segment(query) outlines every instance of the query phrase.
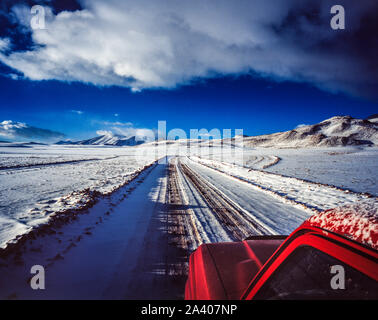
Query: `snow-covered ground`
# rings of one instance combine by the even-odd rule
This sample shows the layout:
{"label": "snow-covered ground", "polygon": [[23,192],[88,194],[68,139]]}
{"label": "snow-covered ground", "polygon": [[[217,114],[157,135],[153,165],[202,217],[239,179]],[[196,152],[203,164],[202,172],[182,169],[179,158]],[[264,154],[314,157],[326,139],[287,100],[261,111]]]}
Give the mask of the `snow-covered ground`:
{"label": "snow-covered ground", "polygon": [[144,154],[137,154],[133,148],[75,147],[41,146],[36,146],[31,148],[0,148],[0,247],[4,247],[8,241],[26,232],[35,226],[46,222],[52,214],[72,209],[78,209],[84,207],[92,200],[95,192],[102,194],[108,194],[127,182],[141,169],[155,161],[154,153]]}
{"label": "snow-covered ground", "polygon": [[[378,150],[374,147],[360,148],[356,147],[297,149],[223,148],[215,141],[209,149],[207,142],[196,143],[187,148],[187,141],[167,142],[162,141],[133,147],[80,146],[56,146],[0,147],[0,243],[2,247],[19,238],[18,243],[1,252],[7,254],[0,256],[1,282],[0,297],[8,299],[71,298],[176,298],[182,296],[188,258],[186,251],[178,246],[168,244],[181,235],[190,252],[204,242],[234,241],[256,234],[289,234],[311,215],[330,208],[361,203],[366,208],[377,208],[377,197],[365,193],[377,194],[376,190]],[[47,290],[33,291],[29,287],[30,266],[36,264],[48,267]],[[170,197],[172,181],[177,181],[177,190],[182,196],[182,202],[167,202]],[[169,220],[181,216],[186,222],[184,229],[176,229],[180,220]],[[172,162],[178,171],[176,180],[169,174]],[[169,216],[171,208],[187,213]],[[78,214],[71,208],[86,208]],[[19,237],[31,230],[28,236]],[[43,224],[42,228],[32,229]]]}
{"label": "snow-covered ground", "polygon": [[353,191],[358,192],[367,192],[378,197],[378,148],[368,148],[364,149],[354,148],[336,148],[338,149],[306,150],[293,150],[289,152],[282,151],[277,155],[282,159],[277,165],[267,168],[267,171],[295,177],[320,183],[333,185]]}
{"label": "snow-covered ground", "polygon": [[[165,219],[159,217],[164,205],[167,180],[166,173],[166,165],[156,165],[142,172],[135,180],[101,200],[88,210],[88,214],[79,215],[74,223],[62,225],[58,232],[33,239],[25,245],[22,257],[16,255],[14,259],[0,260],[0,299],[145,299],[182,298],[182,288],[177,286],[177,279],[174,274],[174,268],[167,243],[167,233],[155,232],[165,228]],[[28,282],[30,275],[30,266],[36,264],[46,266],[46,290],[32,290]]]}
{"label": "snow-covered ground", "polygon": [[310,182],[291,177],[285,177],[281,175],[266,172],[258,170],[253,170],[233,164],[204,159],[196,157],[192,157],[193,160],[225,175],[249,184],[255,189],[259,189],[265,193],[269,193],[272,197],[277,198],[286,203],[290,203],[293,206],[303,208],[310,212],[316,213],[328,209],[337,207],[346,204],[354,203],[359,201],[368,199],[370,196],[341,189],[331,186],[327,186],[322,184]]}
{"label": "snow-covered ground", "polygon": [[[259,148],[246,148],[222,149],[215,141],[209,149],[207,143],[195,143],[188,149],[187,141],[163,142],[131,147],[82,146],[58,146],[30,145],[23,147],[0,145],[0,247],[5,247],[7,242],[26,232],[35,226],[45,222],[54,214],[74,208],[82,208],[92,201],[96,193],[107,194],[123,185],[135,176],[141,169],[167,154],[172,155],[189,156],[193,159],[210,159],[214,162],[204,164],[248,181],[252,187],[257,188],[290,205],[307,210],[321,210],[365,199],[365,195],[358,194],[367,192],[377,197],[378,147],[345,147],[289,149]],[[226,163],[236,163],[235,167]],[[338,188],[351,190],[344,191]]]}
{"label": "snow-covered ground", "polygon": [[[237,163],[252,169],[256,169],[311,181],[312,182],[333,185],[341,188],[363,193],[367,192],[378,197],[378,147],[334,147],[332,148],[293,148],[289,149],[267,148],[246,148],[241,151],[243,154],[237,158]],[[210,154],[201,157],[230,163],[234,163],[235,155],[228,153],[221,153],[213,150]]]}

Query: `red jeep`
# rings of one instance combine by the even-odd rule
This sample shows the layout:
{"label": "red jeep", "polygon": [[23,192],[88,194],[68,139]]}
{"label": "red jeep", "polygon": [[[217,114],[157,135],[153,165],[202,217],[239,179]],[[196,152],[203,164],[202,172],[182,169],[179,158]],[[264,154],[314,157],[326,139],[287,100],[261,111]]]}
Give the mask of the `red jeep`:
{"label": "red jeep", "polygon": [[240,242],[203,244],[191,255],[189,265],[189,276],[186,284],[185,298],[189,300],[194,299],[255,299],[259,300],[272,299],[378,299],[378,215],[376,210],[359,212],[351,209],[332,209],[313,216],[306,221],[289,236],[255,236]]}

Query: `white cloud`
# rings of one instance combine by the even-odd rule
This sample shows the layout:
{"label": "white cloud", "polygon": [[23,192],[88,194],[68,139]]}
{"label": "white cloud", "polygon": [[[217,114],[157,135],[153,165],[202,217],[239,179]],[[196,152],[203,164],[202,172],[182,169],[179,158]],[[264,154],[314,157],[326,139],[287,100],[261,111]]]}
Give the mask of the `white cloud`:
{"label": "white cloud", "polygon": [[135,136],[137,140],[150,141],[155,140],[156,130],[145,128],[136,128],[132,122],[108,121],[97,121],[97,120],[93,122],[103,127],[95,133],[101,135],[115,135],[113,134],[121,135],[126,137],[130,137]]}
{"label": "white cloud", "polygon": [[11,45],[10,40],[7,38],[0,38],[0,52],[6,51],[6,50],[10,49]]}
{"label": "white cloud", "polygon": [[23,78],[18,75],[13,73],[12,74],[11,72],[8,76],[13,80],[19,80],[21,78]]}
{"label": "white cloud", "polygon": [[[129,87],[134,93],[146,88],[172,88],[199,78],[254,72],[275,78],[310,82],[330,90],[348,90],[363,81],[371,84],[372,73],[368,67],[365,72],[356,72],[361,69],[360,62],[342,46],[334,46],[340,35],[329,28],[329,9],[332,1],[311,1],[308,11],[302,0],[276,1],[272,3],[265,0],[210,0],[172,1],[152,0],[82,0],[83,9],[72,12],[63,11],[55,16],[50,9],[45,30],[32,30],[32,38],[36,46],[30,51],[14,52],[10,55],[0,54],[0,61],[23,73],[28,78],[34,80],[55,79],[65,81],[79,81],[103,86],[112,85]],[[314,22],[306,15],[313,5],[317,10],[318,20]],[[355,12],[368,12],[374,4],[374,0],[359,8]],[[14,12],[25,25],[25,10],[18,8]],[[10,47],[6,40],[0,38],[0,49]],[[359,5],[347,0],[342,1],[348,1],[350,10],[354,10]],[[357,15],[351,23],[358,26],[361,15]],[[289,20],[289,13],[296,13],[297,19]],[[324,43],[333,45],[330,50]],[[334,49],[341,48],[342,53]]]}
{"label": "white cloud", "polygon": [[101,124],[108,126],[133,126],[133,123],[131,122],[127,122],[113,121],[115,122],[109,121],[102,121]]}
{"label": "white cloud", "polygon": [[115,126],[109,128],[105,130],[98,130],[97,129],[96,134],[101,136],[104,135],[116,135],[114,134],[121,135],[126,137],[130,137],[135,136],[137,140],[149,141],[153,141],[155,140],[156,132],[153,130],[145,128],[140,128],[130,127],[132,126],[126,127],[122,126],[120,127],[115,125]]}
{"label": "white cloud", "polygon": [[71,110],[72,113],[76,113],[76,114],[80,115],[84,114],[84,112],[80,110]]}
{"label": "white cloud", "polygon": [[113,132],[111,131],[103,130],[100,130],[96,131],[96,134],[100,136],[104,136],[102,135],[108,136],[112,136],[113,134]]}
{"label": "white cloud", "polygon": [[307,124],[300,124],[296,126],[295,129],[301,128],[309,125]]}
{"label": "white cloud", "polygon": [[149,141],[154,141],[156,137],[156,131],[154,130],[149,129],[145,128],[138,128],[130,127],[126,128],[114,127],[112,129],[115,133],[126,136],[127,137],[135,136],[137,141],[138,140]]}
{"label": "white cloud", "polygon": [[24,123],[12,121],[10,120],[6,120],[0,123],[0,136],[2,136],[12,140],[21,138],[22,139],[30,139],[45,140],[60,139],[64,137],[64,134],[46,129],[37,128],[37,127],[30,126]]}

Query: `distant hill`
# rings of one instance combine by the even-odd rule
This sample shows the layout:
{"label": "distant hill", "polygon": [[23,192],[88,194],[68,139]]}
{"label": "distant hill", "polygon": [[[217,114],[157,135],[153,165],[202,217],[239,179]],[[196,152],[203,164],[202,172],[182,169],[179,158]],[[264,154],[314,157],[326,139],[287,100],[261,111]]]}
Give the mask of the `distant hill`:
{"label": "distant hill", "polygon": [[[200,144],[204,146],[209,144],[214,145],[224,142],[236,145],[243,143],[247,147],[266,147],[289,148],[314,147],[316,146],[323,147],[359,145],[372,146],[378,146],[378,115],[376,114],[364,119],[357,119],[350,116],[336,116],[313,125],[301,125],[294,129],[289,131],[257,136],[236,136],[231,139],[226,139],[217,141],[197,140],[159,141],[150,142],[151,145],[172,144]],[[87,145],[110,146],[133,146],[145,143],[145,141],[135,137],[136,136],[128,137],[109,133],[89,139],[75,142],[67,140],[57,142],[58,145]]]}
{"label": "distant hill", "polygon": [[335,146],[360,145],[378,145],[378,114],[365,119],[356,119],[349,116],[336,116],[313,125],[303,125],[289,131],[259,136],[243,137],[236,137],[232,139],[236,144],[243,141],[244,145],[248,147],[258,146],[265,147],[288,147]]}
{"label": "distant hill", "polygon": [[378,123],[378,114],[373,114],[375,115],[372,115],[365,119],[371,122]]}
{"label": "distant hill", "polygon": [[60,145],[85,145],[106,146],[133,146],[138,145],[144,143],[144,141],[138,139],[134,136],[130,137],[123,136],[123,135],[112,134],[108,133],[110,134],[102,135],[89,139],[75,142],[68,140],[64,141],[60,141],[55,144]]}

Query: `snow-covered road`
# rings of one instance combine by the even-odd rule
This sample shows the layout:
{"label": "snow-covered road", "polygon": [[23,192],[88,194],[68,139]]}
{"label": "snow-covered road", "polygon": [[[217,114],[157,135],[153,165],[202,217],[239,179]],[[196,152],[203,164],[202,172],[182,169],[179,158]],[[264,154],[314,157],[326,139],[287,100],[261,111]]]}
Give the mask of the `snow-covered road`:
{"label": "snow-covered road", "polygon": [[[141,174],[137,179],[108,198],[102,200],[89,210],[88,214],[79,217],[79,220],[59,229],[59,234],[47,236],[42,240],[36,238],[23,255],[21,264],[10,267],[11,260],[7,266],[1,265],[0,285],[0,298],[35,299],[49,298],[60,299],[109,299],[142,298],[150,299],[165,298],[179,298],[183,294],[181,286],[179,292],[174,290],[176,276],[172,270],[173,263],[166,256],[178,258],[175,249],[168,246],[167,232],[165,231],[167,168],[167,164],[157,164]],[[35,264],[46,266],[46,289],[33,291],[26,280],[30,277],[30,267]]]}
{"label": "snow-covered road", "polygon": [[[188,158],[183,158],[181,161],[219,191],[223,198],[228,198],[239,206],[257,222],[264,228],[258,233],[269,234],[289,234],[305,220],[310,216],[309,212],[286,203],[282,202],[281,200],[254,188],[250,185],[246,183],[207,167],[199,163],[192,161]],[[253,230],[250,231],[252,236]]]}

